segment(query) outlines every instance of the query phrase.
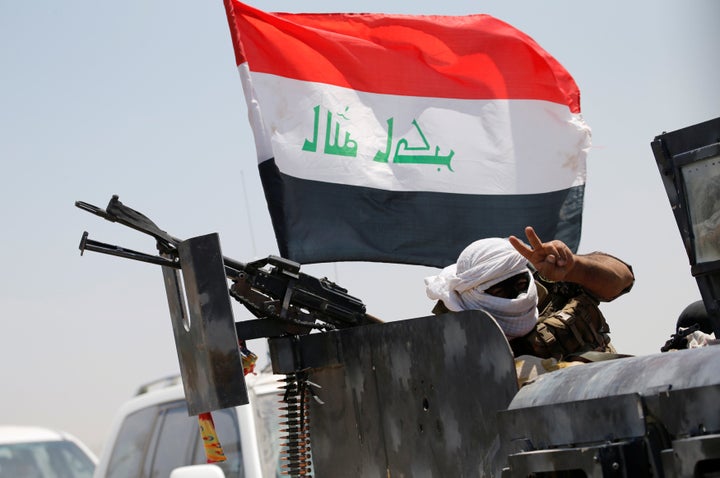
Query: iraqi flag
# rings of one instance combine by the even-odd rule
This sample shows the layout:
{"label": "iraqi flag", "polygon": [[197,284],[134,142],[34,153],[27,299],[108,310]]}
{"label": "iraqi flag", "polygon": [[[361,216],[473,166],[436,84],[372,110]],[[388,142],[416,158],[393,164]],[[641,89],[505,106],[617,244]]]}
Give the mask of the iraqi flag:
{"label": "iraqi flag", "polygon": [[340,261],[370,261],[442,266],[453,263],[462,249],[480,237],[523,235],[524,226],[533,225],[541,238],[562,240],[575,251],[579,244],[590,130],[581,117],[579,90],[570,74],[529,36],[488,15],[450,16],[421,16],[370,14],[310,14],[266,13],[234,0],[225,0],[231,35],[254,134],[261,178],[281,255],[301,263]]}

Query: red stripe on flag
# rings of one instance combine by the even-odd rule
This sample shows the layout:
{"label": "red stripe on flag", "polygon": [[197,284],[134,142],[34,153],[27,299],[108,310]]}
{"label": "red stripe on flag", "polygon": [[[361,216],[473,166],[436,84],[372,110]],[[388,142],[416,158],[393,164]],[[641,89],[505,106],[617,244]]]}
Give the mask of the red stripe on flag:
{"label": "red stripe on flag", "polygon": [[567,105],[572,113],[580,112],[579,90],[571,75],[530,37],[511,26],[488,15],[446,16],[425,16],[366,14],[314,14],[266,13],[234,0],[225,0],[237,64],[247,61],[251,72],[266,73],[306,81],[324,83],[371,93],[463,99],[513,99],[542,100]]}

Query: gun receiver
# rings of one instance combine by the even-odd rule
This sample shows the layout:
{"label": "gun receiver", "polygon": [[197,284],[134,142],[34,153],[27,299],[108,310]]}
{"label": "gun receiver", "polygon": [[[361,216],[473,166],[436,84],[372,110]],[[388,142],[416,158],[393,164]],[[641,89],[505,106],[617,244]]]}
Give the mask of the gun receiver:
{"label": "gun receiver", "polygon": [[[233,282],[229,290],[230,295],[244,305],[252,314],[261,319],[272,319],[283,323],[287,333],[296,333],[300,330],[341,328],[381,322],[368,314],[362,301],[347,294],[347,290],[325,278],[319,279],[300,272],[300,264],[281,257],[272,256],[245,264],[226,257],[222,257],[226,277]],[[79,247],[82,253],[87,250],[178,269],[181,265],[178,247],[183,241],[170,235],[141,213],[121,203],[115,194],[105,210],[81,201],[74,203],[77,207],[110,221],[119,223],[155,238],[159,255],[152,255],[89,239],[89,233],[84,231]],[[268,327],[262,328],[263,333],[252,327],[247,330],[244,338],[256,338],[268,333]],[[263,336],[277,335],[273,332]]]}

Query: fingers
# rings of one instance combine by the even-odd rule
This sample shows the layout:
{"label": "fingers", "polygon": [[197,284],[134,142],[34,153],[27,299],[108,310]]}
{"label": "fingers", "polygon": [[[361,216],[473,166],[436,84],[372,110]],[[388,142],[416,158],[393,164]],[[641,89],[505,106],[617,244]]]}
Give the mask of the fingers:
{"label": "fingers", "polygon": [[542,242],[534,230],[534,228],[528,225],[525,229],[525,233],[532,249],[538,249],[542,248]]}
{"label": "fingers", "polygon": [[515,236],[510,236],[508,239],[512,246],[523,256],[527,259],[531,259],[533,252],[532,248],[529,247],[523,242]]}
{"label": "fingers", "polygon": [[525,257],[529,259],[531,254],[535,253],[535,259],[557,266],[562,267],[567,263],[569,259],[568,255],[570,251],[562,241],[555,240],[545,243],[538,236],[533,227],[527,226],[524,230],[531,248],[529,248],[522,243],[525,253],[514,243],[515,248]]}
{"label": "fingers", "polygon": [[544,253],[544,262],[555,265],[559,266],[563,266],[566,261],[566,255],[560,246],[559,248],[558,241],[550,241],[552,242],[545,243],[540,246],[540,248]]}
{"label": "fingers", "polygon": [[511,236],[508,238],[510,242],[517,251],[526,258],[530,260],[537,260],[536,253],[543,251],[543,244],[531,226],[525,227],[525,233],[529,242],[529,246],[515,236]]}
{"label": "fingers", "polygon": [[572,251],[561,241],[555,240],[543,245],[548,255],[546,261],[556,265],[562,267],[570,263],[573,257]]}
{"label": "fingers", "polygon": [[532,261],[537,268],[542,262],[562,268],[572,260],[572,253],[566,245],[561,241],[557,240],[553,240],[544,244],[535,231],[533,227],[529,226],[525,228],[525,233],[529,242],[529,246],[515,236],[510,236],[509,241],[518,252],[526,258]]}
{"label": "fingers", "polygon": [[563,242],[559,240],[555,240],[556,246],[560,255],[564,261],[568,262],[573,261],[574,255],[570,248]]}

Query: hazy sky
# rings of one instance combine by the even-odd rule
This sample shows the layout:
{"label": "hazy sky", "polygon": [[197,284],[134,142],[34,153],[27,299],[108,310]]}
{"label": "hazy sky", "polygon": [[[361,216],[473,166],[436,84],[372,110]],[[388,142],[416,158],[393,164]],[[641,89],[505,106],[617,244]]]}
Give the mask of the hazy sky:
{"label": "hazy sky", "polygon": [[[104,208],[113,194],[181,239],[218,231],[224,254],[244,262],[278,252],[257,173],[255,151],[222,1],[99,0],[27,1],[0,0],[0,222],[4,236],[0,253],[0,382],[2,389],[0,422],[51,426],[74,433],[99,453],[115,410],[143,383],[179,371],[159,267],[92,253],[79,257],[78,242],[86,229],[94,239],[153,253],[154,241],[119,225],[111,224],[74,207],[78,199]],[[637,279],[633,292],[604,307],[618,351],[640,355],[656,353],[673,330],[678,313],[699,296],[649,144],[656,135],[720,116],[718,0],[652,0],[596,2],[517,0],[439,2],[370,0],[311,0],[300,2],[275,0],[251,3],[267,11],[360,11],[427,14],[488,13],[526,32],[566,67],[581,87],[583,115],[593,131],[580,253],[603,249],[632,263]],[[433,303],[425,296],[423,278],[436,269],[400,265],[343,263],[308,266],[303,271],[335,280],[366,302],[369,312],[389,321],[428,315]],[[236,320],[250,317],[238,307]]]}

